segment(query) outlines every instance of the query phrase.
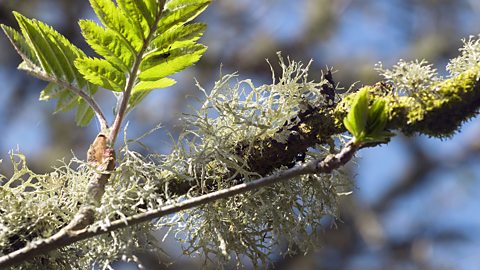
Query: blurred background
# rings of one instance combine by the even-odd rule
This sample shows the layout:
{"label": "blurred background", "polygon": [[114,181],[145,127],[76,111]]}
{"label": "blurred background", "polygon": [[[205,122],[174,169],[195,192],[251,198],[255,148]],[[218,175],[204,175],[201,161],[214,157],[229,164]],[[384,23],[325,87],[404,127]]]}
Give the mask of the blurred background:
{"label": "blurred background", "polygon": [[[191,96],[200,95],[194,84],[194,77],[208,90],[218,77],[221,64],[224,73],[238,71],[242,78],[252,78],[256,84],[271,83],[271,74],[265,58],[276,64],[276,51],[282,51],[283,55],[306,62],[312,59],[311,79],[320,79],[320,70],[332,65],[338,71],[333,78],[345,88],[356,82],[357,86],[374,83],[380,79],[372,68],[380,60],[387,68],[399,60],[426,59],[437,67],[440,74],[445,74],[445,64],[458,53],[462,38],[480,34],[480,0],[215,0],[199,20],[208,22],[209,26],[202,40],[209,48],[197,65],[175,76],[179,83],[170,88],[154,91],[129,117],[128,138],[135,138],[161,123],[164,130],[148,137],[144,141],[153,151],[168,152],[170,143],[168,133],[175,135],[179,129],[179,118],[182,112],[188,112]],[[342,199],[340,215],[335,227],[326,229],[318,251],[308,256],[271,257],[277,269],[480,269],[480,195],[480,118],[475,118],[463,126],[455,137],[442,141],[421,136],[410,138],[397,136],[387,145],[361,151],[355,176],[355,189],[353,195]],[[40,172],[47,172],[59,159],[71,157],[72,153],[84,159],[88,146],[98,132],[98,125],[94,122],[87,128],[76,128],[72,113],[53,114],[55,102],[38,102],[39,92],[46,84],[15,69],[21,60],[2,33],[0,39],[0,132],[0,159],[5,159],[0,169],[3,174],[9,175],[8,151],[19,148],[27,156],[31,167]],[[77,22],[81,18],[94,18],[88,1],[46,0],[0,0],[0,23],[17,27],[11,12],[16,10],[29,17],[35,17],[51,25],[88,53],[93,53],[82,40]],[[197,269],[199,261],[179,256],[179,246],[173,241],[167,241],[164,248],[171,254],[172,269]],[[109,117],[114,101],[110,93],[100,93],[97,97]],[[148,256],[144,256],[146,265],[151,269],[159,269]],[[130,265],[118,265],[119,268],[136,269]]]}

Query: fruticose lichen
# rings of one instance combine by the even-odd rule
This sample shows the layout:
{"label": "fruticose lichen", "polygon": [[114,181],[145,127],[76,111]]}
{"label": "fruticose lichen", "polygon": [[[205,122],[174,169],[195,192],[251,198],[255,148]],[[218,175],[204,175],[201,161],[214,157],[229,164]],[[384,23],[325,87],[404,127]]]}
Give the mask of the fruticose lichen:
{"label": "fruticose lichen", "polygon": [[[200,87],[205,97],[198,110],[184,118],[186,129],[175,142],[171,153],[166,155],[154,154],[143,156],[131,150],[127,141],[119,153],[118,166],[110,179],[100,206],[96,210],[96,223],[92,226],[107,226],[112,220],[121,220],[127,216],[151,210],[167,204],[253,180],[313,159],[325,157],[343,145],[343,119],[348,112],[356,93],[350,93],[327,101],[324,89],[334,89],[330,81],[313,82],[308,79],[308,65],[304,66],[300,63],[280,58],[282,74],[269,85],[256,86],[249,80],[237,81],[236,74],[222,76],[210,92]],[[336,215],[338,197],[351,191],[351,180],[340,169],[329,174],[309,175],[192,209],[83,241],[40,256],[17,267],[21,269],[47,268],[64,269],[89,269],[94,263],[103,268],[108,268],[110,262],[119,259],[139,261],[135,254],[140,250],[157,252],[161,250],[161,241],[157,241],[151,234],[153,230],[168,227],[172,235],[177,237],[187,255],[200,255],[207,262],[211,261],[222,265],[234,258],[239,265],[247,260],[255,266],[264,266],[269,263],[271,253],[308,252],[318,244],[316,236],[323,227],[324,217]],[[373,99],[385,99],[389,120],[386,128],[401,131],[408,135],[419,133],[439,137],[450,137],[463,122],[476,114],[480,105],[480,41],[470,38],[465,44],[461,55],[451,61],[447,68],[450,74],[445,80],[440,80],[425,62],[401,63],[391,71],[381,70],[388,81],[366,87]],[[89,165],[75,158],[57,167],[50,174],[37,174],[28,169],[24,156],[15,153],[12,157],[14,174],[10,177],[3,177],[0,189],[0,254],[5,254],[53,234],[68,223],[86,199],[85,190],[89,179],[95,172]]]}
{"label": "fruticose lichen", "polygon": [[[323,157],[342,145],[342,136],[328,136],[331,141],[328,145],[319,144],[310,122],[297,116],[315,108],[327,108],[322,88],[327,82],[316,83],[308,80],[308,67],[300,63],[280,58],[280,65],[283,71],[278,80],[268,85],[256,86],[249,80],[237,81],[235,74],[222,76],[209,93],[203,89],[205,100],[200,109],[184,119],[186,128],[168,155],[154,154],[143,156],[129,149],[128,142],[120,151],[117,168],[111,177],[100,205],[96,210],[96,223],[92,226],[107,226],[110,222],[194,196],[229,187],[241,182],[247,182],[311,159]],[[247,259],[254,265],[266,265],[272,253],[308,252],[317,245],[317,235],[324,226],[323,219],[328,216],[335,216],[339,196],[351,190],[351,179],[339,170],[327,175],[310,175],[189,210],[73,244],[52,254],[43,255],[23,264],[20,268],[51,267],[58,269],[87,269],[94,263],[105,268],[113,261],[120,258],[131,261],[138,261],[135,255],[139,250],[158,251],[162,248],[150,232],[169,226],[171,234],[178,237],[186,255],[199,255],[206,261],[213,261],[223,264],[234,258],[239,265]],[[0,190],[13,198],[0,203],[1,212],[10,213],[0,218],[0,248],[3,254],[26,245],[32,241],[52,235],[70,220],[85,200],[85,188],[94,171],[89,165],[76,159],[56,169],[54,173],[43,175],[35,174],[26,167],[22,156],[21,160],[15,168],[15,174]],[[303,156],[298,160],[293,156],[286,163],[264,168],[263,174],[254,168],[253,158],[273,150],[279,153],[283,151],[300,152]],[[287,147],[293,138],[300,140],[312,139],[301,150],[272,149],[272,143]],[[40,198],[44,205],[37,204]],[[299,131],[292,130],[298,126]]]}

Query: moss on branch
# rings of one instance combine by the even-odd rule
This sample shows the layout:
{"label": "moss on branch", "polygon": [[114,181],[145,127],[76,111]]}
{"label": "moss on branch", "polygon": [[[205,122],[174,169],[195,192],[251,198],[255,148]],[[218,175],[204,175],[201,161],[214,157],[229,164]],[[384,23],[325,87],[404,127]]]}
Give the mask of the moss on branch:
{"label": "moss on branch", "polygon": [[[96,226],[102,226],[191,197],[228,188],[240,182],[247,182],[268,175],[272,175],[303,162],[321,159],[343,146],[342,138],[347,132],[342,122],[357,94],[332,95],[336,85],[331,78],[324,77],[321,82],[313,82],[307,79],[308,67],[289,60],[286,64],[281,57],[280,62],[283,71],[278,81],[257,87],[250,80],[232,81],[235,75],[224,75],[207,95],[200,109],[184,121],[187,127],[170,154],[143,156],[128,149],[128,144],[122,149],[117,170],[113,173],[102,198],[102,205],[96,209]],[[274,246],[279,244],[278,234],[303,251],[311,250],[316,243],[314,228],[320,228],[322,216],[335,215],[339,196],[351,190],[351,179],[335,168],[327,174],[302,175],[293,179],[190,210],[186,213],[163,218],[127,229],[74,244],[67,249],[61,250],[56,258],[45,255],[24,265],[33,265],[40,260],[50,259],[53,266],[70,262],[71,254],[87,254],[71,268],[83,268],[94,260],[104,265],[124,254],[131,260],[135,259],[134,252],[139,248],[158,249],[149,234],[151,230],[171,226],[174,234],[181,232],[186,254],[202,252],[205,257],[227,262],[231,256],[237,257],[246,256],[253,262],[267,262]],[[444,80],[436,77],[431,68],[425,69],[426,76],[418,76],[410,70],[408,79],[395,84],[398,78],[405,78],[398,69],[388,73],[387,81],[363,87],[369,91],[370,103],[380,99],[385,101],[389,118],[387,129],[401,131],[407,135],[422,134],[443,138],[451,136],[463,122],[474,116],[480,106],[479,56],[469,52],[469,57],[460,57],[451,63],[451,76]],[[0,225],[9,230],[0,230],[0,250],[7,252],[24,245],[38,237],[47,237],[68,223],[86,198],[86,194],[77,191],[84,190],[93,171],[84,163],[78,161],[80,167],[67,165],[48,175],[38,175],[17,165],[15,171],[21,178],[12,177],[11,183],[19,181],[18,188],[4,184],[0,191],[23,195],[22,204],[16,195],[0,204],[0,213],[10,213],[2,216]],[[24,174],[39,181],[32,183],[21,180]],[[24,193],[24,186],[34,187],[32,192]],[[39,206],[37,198],[41,198],[48,207]],[[20,217],[43,221],[35,224]],[[417,61],[416,71],[421,73],[423,67]],[[402,62],[402,70],[408,70],[408,63]],[[266,249],[258,249],[256,245],[264,245]],[[51,226],[39,226],[49,221]],[[397,88],[415,86],[407,90]],[[21,228],[29,228],[29,232],[24,232]],[[480,42],[472,41],[480,47]],[[92,251],[91,246],[99,247]],[[18,241],[11,237],[20,237]]]}
{"label": "moss on branch", "polygon": [[[480,84],[479,77],[480,65],[453,77],[437,83],[425,89],[420,89],[409,96],[401,96],[395,94],[390,84],[381,82],[371,86],[364,86],[370,93],[373,99],[385,99],[389,117],[387,129],[400,131],[406,135],[421,134],[442,138],[451,137],[463,122],[475,116],[480,106]],[[343,96],[340,102],[330,107],[323,104],[315,106],[309,105],[304,109],[300,111],[268,137],[260,137],[254,140],[239,141],[232,150],[232,154],[240,157],[244,160],[248,170],[262,176],[266,175],[282,167],[290,167],[304,158],[308,149],[321,145],[327,146],[331,144],[334,136],[345,133],[346,129],[343,125],[343,119],[350,109],[350,105],[357,93],[355,92]],[[189,181],[182,181],[168,188],[170,193],[178,195],[186,194],[196,183]],[[236,170],[224,170],[224,175],[216,175],[221,179],[230,179]],[[243,175],[239,174],[235,179],[242,182]],[[286,138],[283,140],[278,140],[279,134]],[[212,190],[211,185],[217,185],[212,181],[208,190]],[[330,83],[324,83],[331,87]],[[212,160],[212,164],[217,161]]]}
{"label": "moss on branch", "polygon": [[[456,76],[434,84],[426,89],[422,89],[408,96],[399,96],[392,93],[389,85],[380,83],[373,86],[365,86],[373,96],[373,99],[382,99],[386,101],[389,117],[387,128],[393,130],[398,130],[407,135],[420,134],[424,134],[429,136],[443,138],[450,137],[457,131],[461,124],[476,115],[480,106],[480,64]],[[356,93],[353,93],[343,99],[341,103],[335,108],[335,122],[339,130],[343,118],[347,113],[351,102]]]}

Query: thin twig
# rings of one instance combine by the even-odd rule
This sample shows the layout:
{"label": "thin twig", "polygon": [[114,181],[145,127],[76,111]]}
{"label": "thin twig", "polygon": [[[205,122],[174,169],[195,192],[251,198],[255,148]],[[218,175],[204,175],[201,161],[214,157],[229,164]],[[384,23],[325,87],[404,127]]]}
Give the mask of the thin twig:
{"label": "thin twig", "polygon": [[115,221],[105,226],[94,226],[74,231],[63,229],[56,234],[46,239],[35,241],[22,248],[4,256],[0,257],[0,268],[11,266],[33,257],[68,245],[83,240],[123,228],[158,218],[184,210],[203,205],[218,200],[232,197],[239,194],[254,190],[290,179],[299,176],[308,174],[329,173],[347,163],[354,155],[360,146],[350,141],[339,153],[329,155],[325,158],[311,161],[303,165],[279,172],[273,175],[265,177],[246,183],[239,184],[232,187],[189,199],[142,213],[131,216],[125,219]]}
{"label": "thin twig", "polygon": [[[45,81],[54,83],[59,85],[69,90],[73,93],[83,98],[87,104],[91,107],[94,112],[101,127],[101,130],[106,130],[108,127],[108,123],[101,109],[94,99],[87,94],[83,91],[70,83],[60,80],[54,77],[49,75],[44,71],[36,68],[32,69],[25,69],[21,68],[32,76]],[[14,41],[10,36],[4,29],[5,33],[17,52],[27,64],[27,66],[35,67],[35,64],[33,64],[28,56],[21,50],[17,47]]]}
{"label": "thin twig", "polygon": [[96,101],[86,93],[77,87],[69,83],[50,76],[46,73],[40,70],[25,70],[32,76],[45,81],[50,82],[57,84],[62,87],[67,89],[73,93],[79,96],[92,108],[101,127],[101,130],[106,130],[108,127],[108,123],[101,109]]}
{"label": "thin twig", "polygon": [[[23,248],[4,256],[0,257],[0,268],[7,267],[15,264],[39,254],[88,238],[88,231],[86,227],[94,222],[94,210],[93,205],[87,204],[78,211],[68,225],[64,227],[58,232],[49,238],[32,242]],[[153,39],[156,28],[161,17],[165,1],[163,1],[156,20],[152,26],[149,34],[145,39],[142,47],[135,57],[134,62],[130,71],[120,104],[108,137],[110,144],[114,144],[127,109],[130,98],[131,92],[137,79],[137,74],[141,61],[150,42]],[[90,105],[95,112],[102,128],[102,131],[108,129],[108,124],[102,112],[96,102],[92,99],[83,91],[68,83],[52,78],[45,73],[30,71],[31,75],[43,80],[54,82],[80,96]],[[89,182],[88,193],[93,204],[99,203],[104,192],[105,186],[110,176],[109,173],[99,173]],[[109,162],[105,164],[109,172],[114,169],[114,152],[110,153]]]}

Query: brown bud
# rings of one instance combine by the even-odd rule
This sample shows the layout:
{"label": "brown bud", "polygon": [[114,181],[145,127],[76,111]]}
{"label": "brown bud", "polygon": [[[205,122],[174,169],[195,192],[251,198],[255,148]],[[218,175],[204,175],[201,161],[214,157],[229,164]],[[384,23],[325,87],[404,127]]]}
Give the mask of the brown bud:
{"label": "brown bud", "polygon": [[107,148],[107,137],[103,134],[99,134],[94,141],[90,146],[88,151],[87,154],[87,161],[95,165],[99,165],[103,163],[104,153]]}

